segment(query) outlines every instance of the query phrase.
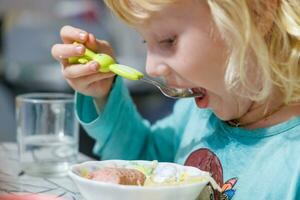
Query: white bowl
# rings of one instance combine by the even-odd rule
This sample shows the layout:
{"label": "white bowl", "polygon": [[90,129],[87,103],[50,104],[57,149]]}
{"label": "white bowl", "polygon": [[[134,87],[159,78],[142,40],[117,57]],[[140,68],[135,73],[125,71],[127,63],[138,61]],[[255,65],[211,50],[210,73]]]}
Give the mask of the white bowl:
{"label": "white bowl", "polygon": [[203,189],[212,179],[207,172],[202,171],[197,168],[179,165],[173,163],[159,162],[158,165],[169,165],[176,168],[180,170],[188,170],[197,175],[202,176],[209,177],[199,182],[195,182],[186,184],[176,185],[161,186],[157,187],[143,186],[120,185],[111,183],[99,182],[100,181],[91,180],[81,176],[82,170],[92,171],[100,167],[111,166],[123,166],[129,164],[133,162],[146,166],[152,165],[154,161],[136,161],[114,160],[107,160],[105,161],[90,161],[79,164],[73,165],[69,171],[69,175],[72,179],[78,188],[83,197],[87,200],[156,200],[169,200],[173,199],[180,200],[195,200],[199,195]]}

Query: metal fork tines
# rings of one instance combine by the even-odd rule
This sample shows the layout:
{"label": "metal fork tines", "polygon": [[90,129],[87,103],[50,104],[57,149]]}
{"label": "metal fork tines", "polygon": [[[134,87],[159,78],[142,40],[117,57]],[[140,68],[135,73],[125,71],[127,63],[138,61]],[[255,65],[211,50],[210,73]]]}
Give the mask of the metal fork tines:
{"label": "metal fork tines", "polygon": [[177,99],[180,98],[198,97],[202,97],[205,95],[201,92],[191,90],[193,89],[187,88],[172,88],[165,85],[165,84],[149,78],[147,77],[143,77],[141,80],[145,82],[153,85],[157,87],[164,95],[168,97]]}

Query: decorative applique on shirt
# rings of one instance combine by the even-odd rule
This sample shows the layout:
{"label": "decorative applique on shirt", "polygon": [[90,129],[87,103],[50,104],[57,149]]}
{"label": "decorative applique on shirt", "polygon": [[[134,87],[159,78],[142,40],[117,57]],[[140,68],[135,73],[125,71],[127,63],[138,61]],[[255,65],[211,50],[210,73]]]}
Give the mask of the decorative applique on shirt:
{"label": "decorative applique on shirt", "polygon": [[224,183],[223,178],[223,169],[220,161],[218,157],[213,152],[206,148],[201,148],[197,150],[196,150],[189,155],[185,162],[185,165],[189,166],[193,166],[198,168],[201,170],[210,172],[212,176],[222,189],[221,193],[215,190],[213,192],[211,199],[216,200],[231,200],[233,197],[235,193],[235,189],[233,189],[234,185],[236,184],[238,179],[235,177],[228,180]]}

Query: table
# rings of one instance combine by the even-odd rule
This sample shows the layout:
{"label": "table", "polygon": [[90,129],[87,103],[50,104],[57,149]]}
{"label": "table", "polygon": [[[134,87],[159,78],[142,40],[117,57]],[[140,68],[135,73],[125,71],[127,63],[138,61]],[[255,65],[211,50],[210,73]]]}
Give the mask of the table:
{"label": "table", "polygon": [[[48,194],[63,198],[63,199],[67,200],[83,200],[83,198],[72,181],[68,176],[52,178],[33,177],[25,174],[21,170],[18,162],[17,145],[16,143],[0,143],[0,194],[21,193],[47,194]],[[92,159],[82,154],[79,154],[78,162],[83,162]]]}

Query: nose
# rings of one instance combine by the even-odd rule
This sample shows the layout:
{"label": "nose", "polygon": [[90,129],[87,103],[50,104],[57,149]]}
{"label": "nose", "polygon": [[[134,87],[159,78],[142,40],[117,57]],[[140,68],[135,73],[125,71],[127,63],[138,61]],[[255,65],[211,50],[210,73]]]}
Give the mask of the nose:
{"label": "nose", "polygon": [[158,57],[160,56],[153,55],[149,53],[147,53],[146,64],[146,71],[149,76],[156,77],[166,77],[170,72],[171,71],[169,66],[168,65],[164,60],[165,59]]}

